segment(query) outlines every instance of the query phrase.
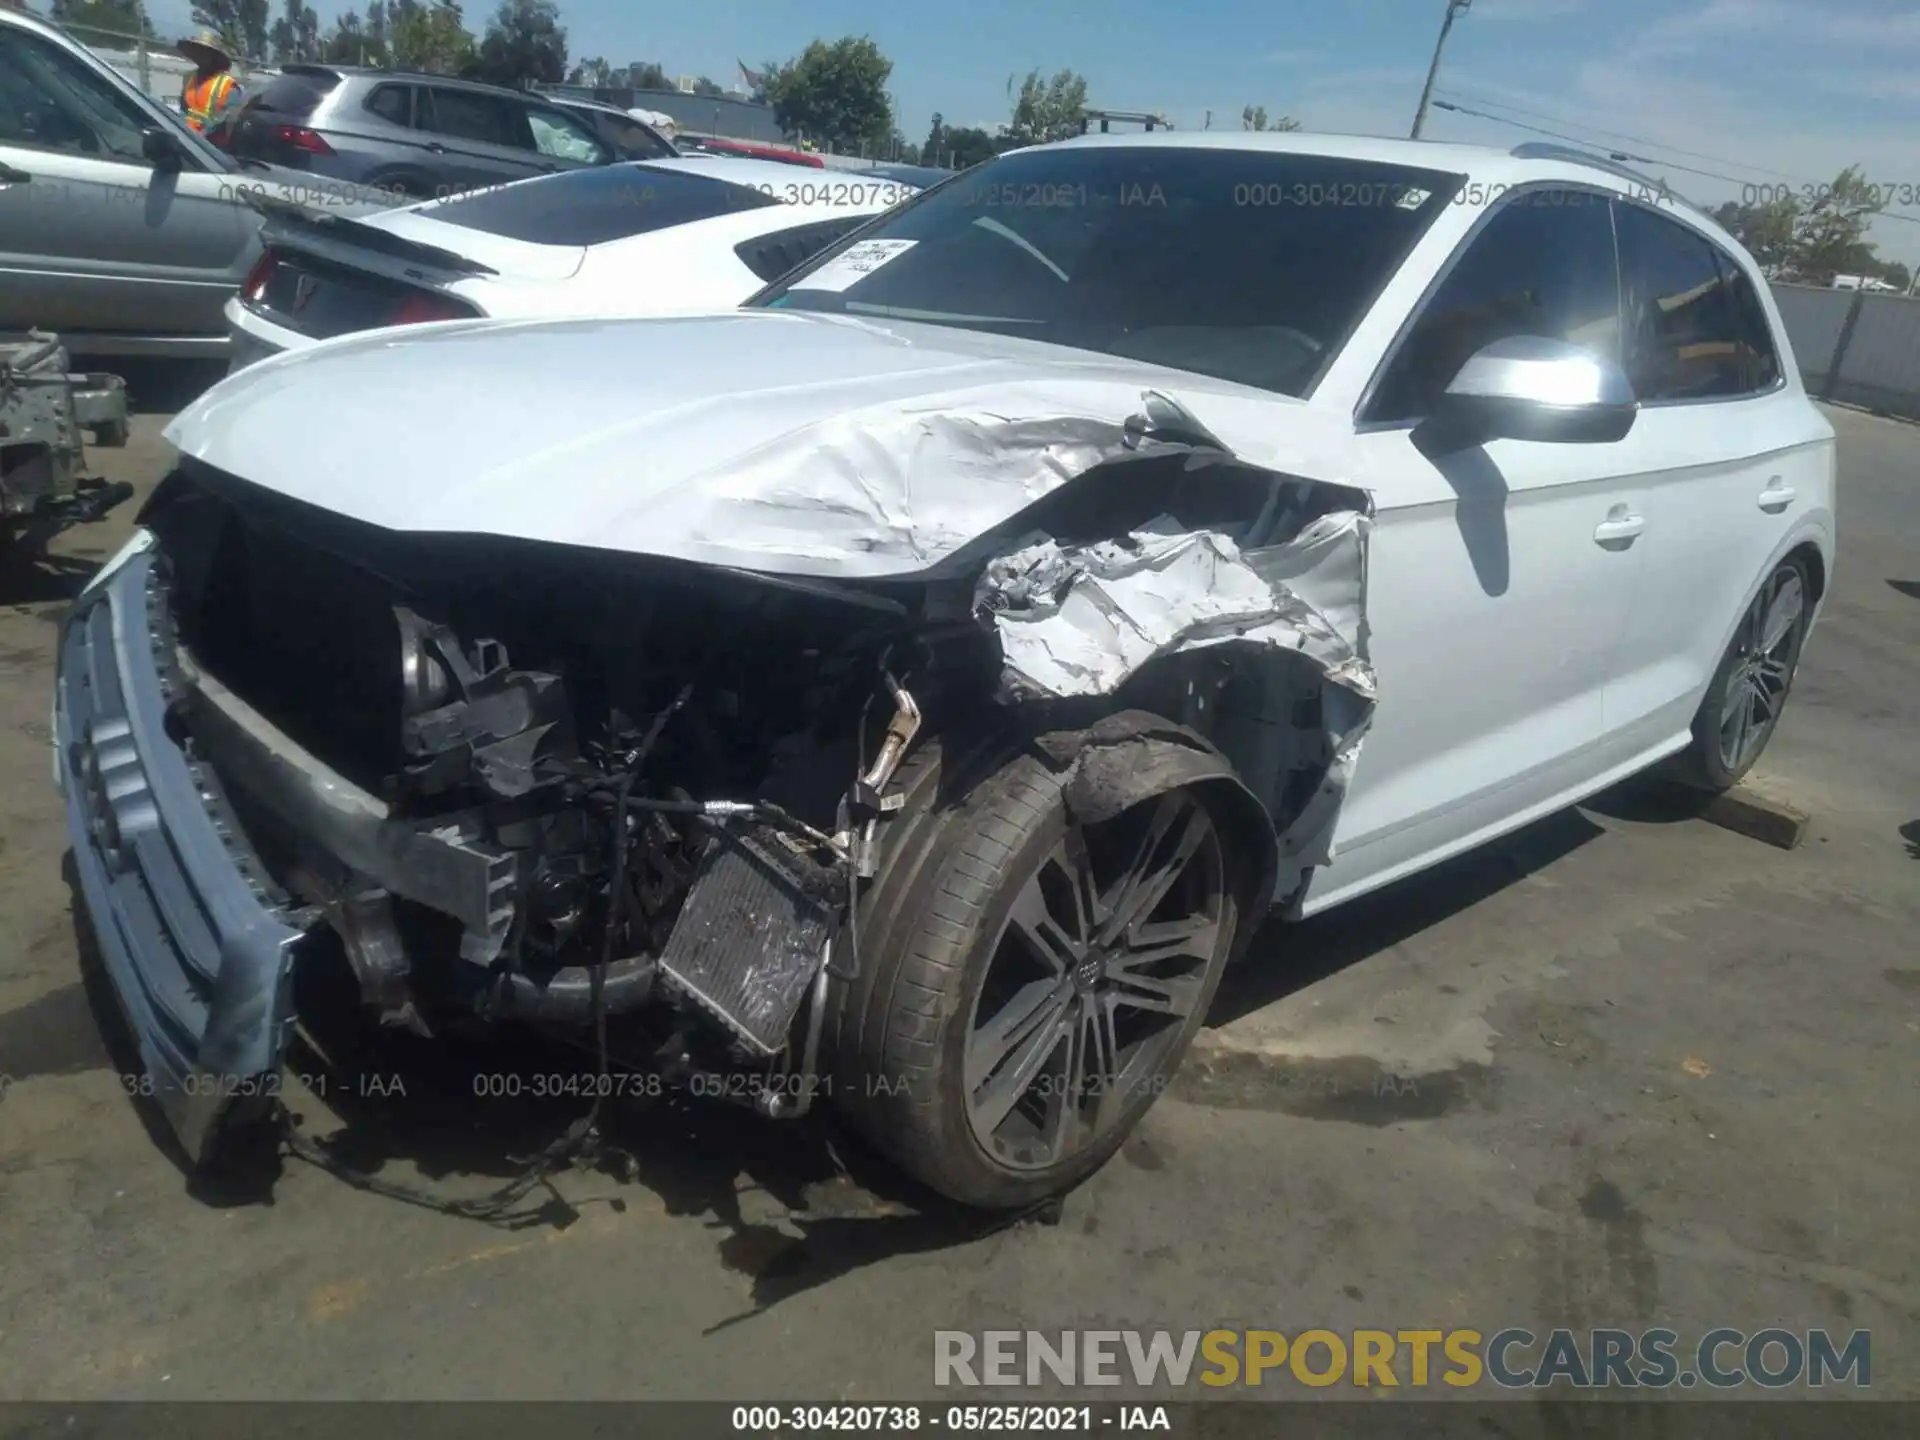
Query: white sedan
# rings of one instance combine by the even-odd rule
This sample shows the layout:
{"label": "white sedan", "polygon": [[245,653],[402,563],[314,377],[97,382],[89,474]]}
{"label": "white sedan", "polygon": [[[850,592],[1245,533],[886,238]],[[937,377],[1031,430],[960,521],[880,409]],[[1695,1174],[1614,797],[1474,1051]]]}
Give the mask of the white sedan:
{"label": "white sedan", "polygon": [[273,354],[367,329],[462,318],[634,317],[730,308],[878,213],[916,194],[919,187],[873,176],[797,177],[792,167],[767,162],[696,156],[581,169],[418,203],[363,219],[349,219],[328,209],[264,201],[263,255],[224,309],[231,333],[233,371]]}
{"label": "white sedan", "polygon": [[1168,1085],[1229,964],[1288,965],[1286,940],[1249,951],[1260,922],[1349,903],[1662,761],[1707,789],[1738,781],[1773,735],[1834,565],[1834,432],[1806,395],[1767,286],[1747,253],[1708,217],[1606,161],[1561,151],[1240,132],[1092,137],[1008,153],[924,195],[727,314],[636,321],[472,322],[346,340],[226,379],[172,424],[183,464],[146,510],[143,538],[80,600],[63,636],[56,750],[84,898],[170,1116],[195,1154],[230,1119],[216,1101],[278,1063],[300,932],[331,923],[373,1008],[390,1017],[521,1020],[589,1036],[617,1012],[623,1062],[786,1119],[824,1098],[926,1184],[979,1207],[1032,1205],[1091,1174]]}

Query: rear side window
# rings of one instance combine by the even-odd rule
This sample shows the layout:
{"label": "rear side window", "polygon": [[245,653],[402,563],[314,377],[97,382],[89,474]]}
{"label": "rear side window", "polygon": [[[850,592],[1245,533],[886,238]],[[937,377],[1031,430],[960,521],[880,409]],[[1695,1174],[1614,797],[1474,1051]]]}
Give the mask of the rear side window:
{"label": "rear side window", "polygon": [[1427,301],[1390,363],[1366,418],[1382,423],[1423,419],[1472,354],[1495,341],[1516,336],[1544,337],[1579,345],[1617,361],[1621,352],[1619,279],[1609,202],[1605,196],[1578,190],[1532,190],[1513,195],[1490,219]]}
{"label": "rear side window", "polygon": [[377,87],[367,99],[364,105],[367,111],[398,126],[406,127],[411,125],[412,96],[410,87],[385,83]]}
{"label": "rear side window", "polygon": [[780,203],[750,187],[708,177],[624,164],[576,170],[488,190],[434,207],[434,219],[511,239],[540,244],[587,246]]}
{"label": "rear side window", "polygon": [[423,90],[415,127],[464,140],[530,150],[533,143],[522,109],[511,102],[486,94],[434,87]]}
{"label": "rear side window", "polygon": [[326,73],[293,72],[274,76],[255,96],[259,109],[281,116],[304,119],[311,116],[325,97],[339,84],[339,76]]}
{"label": "rear side window", "polygon": [[1618,224],[1629,333],[1626,367],[1637,397],[1644,402],[1714,399],[1748,392],[1748,368],[1735,299],[1713,244],[1689,228],[1634,204],[1618,206]]}
{"label": "rear side window", "polygon": [[831,219],[772,233],[737,245],[734,251],[751,272],[763,282],[775,281],[806,262],[827,246],[836,242],[873,218],[867,214]]}
{"label": "rear side window", "polygon": [[1733,308],[1736,332],[1741,351],[1745,390],[1755,392],[1771,389],[1780,379],[1780,366],[1767,316],[1748,273],[1725,253],[1717,251],[1717,257],[1727,282]]}

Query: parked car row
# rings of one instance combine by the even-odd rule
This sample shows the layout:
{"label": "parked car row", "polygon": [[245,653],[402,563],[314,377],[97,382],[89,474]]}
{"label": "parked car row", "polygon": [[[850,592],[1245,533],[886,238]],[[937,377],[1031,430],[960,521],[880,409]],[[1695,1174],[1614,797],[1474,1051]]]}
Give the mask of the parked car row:
{"label": "parked car row", "polygon": [[479,317],[526,319],[571,315],[638,316],[728,309],[916,191],[891,179],[839,175],[831,182],[796,181],[790,168],[765,161],[676,158],[594,168],[487,189],[351,221],[322,210],[265,199],[264,254],[225,308],[233,333],[232,369],[271,354],[373,327]]}
{"label": "parked car row", "polygon": [[[55,756],[84,904],[168,1122],[200,1164],[271,1121],[298,970],[331,965],[375,1020],[429,1030],[533,1024],[587,1047],[600,1063],[790,1119],[828,1102],[909,1172],[965,1204],[1015,1210],[1062,1194],[1109,1158],[1171,1081],[1230,963],[1287,965],[1286,933],[1254,950],[1259,925],[1348,904],[1658,763],[1708,791],[1736,783],[1773,735],[1833,569],[1834,432],[1806,396],[1768,286],[1723,228],[1610,161],[1544,146],[1512,151],[1295,133],[1099,135],[1018,150],[885,207],[771,193],[812,173],[686,156],[543,177],[364,218],[264,195],[268,248],[233,309],[249,345],[293,349],[233,373],[168,428],[182,460],[62,633]],[[288,1126],[273,1133],[319,1164],[344,1163]]]}
{"label": "parked car row", "polygon": [[[443,77],[314,64],[287,65],[203,137],[57,27],[18,10],[0,10],[0,331],[53,330],[79,355],[228,356],[238,335],[242,360],[352,329],[453,316],[562,313],[581,303],[619,315],[737,304],[770,278],[919,187],[891,176],[835,174],[803,185],[789,166],[716,154],[682,157],[659,132],[612,106],[525,94]],[[262,250],[261,211],[272,217],[275,253]]]}

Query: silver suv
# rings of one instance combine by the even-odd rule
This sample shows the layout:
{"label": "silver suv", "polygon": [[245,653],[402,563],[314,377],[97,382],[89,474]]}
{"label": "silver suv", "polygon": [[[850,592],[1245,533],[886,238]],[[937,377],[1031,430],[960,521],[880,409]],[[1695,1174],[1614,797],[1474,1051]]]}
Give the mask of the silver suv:
{"label": "silver suv", "polygon": [[262,160],[419,199],[583,166],[609,164],[622,157],[588,123],[539,96],[443,76],[343,66],[304,63],[289,65],[248,97],[225,134],[225,148],[237,157]]}

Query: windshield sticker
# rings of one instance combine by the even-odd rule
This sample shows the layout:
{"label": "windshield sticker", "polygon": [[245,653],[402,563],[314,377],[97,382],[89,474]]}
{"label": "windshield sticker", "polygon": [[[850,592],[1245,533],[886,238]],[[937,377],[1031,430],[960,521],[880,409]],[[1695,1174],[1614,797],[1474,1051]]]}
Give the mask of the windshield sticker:
{"label": "windshield sticker", "polygon": [[846,291],[914,246],[918,242],[910,239],[876,239],[857,243],[810,274],[791,283],[788,290]]}
{"label": "windshield sticker", "polygon": [[1430,198],[1431,192],[1427,190],[1415,187],[1409,187],[1401,195],[1397,202],[1398,207],[1407,210],[1416,210]]}

